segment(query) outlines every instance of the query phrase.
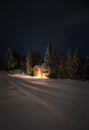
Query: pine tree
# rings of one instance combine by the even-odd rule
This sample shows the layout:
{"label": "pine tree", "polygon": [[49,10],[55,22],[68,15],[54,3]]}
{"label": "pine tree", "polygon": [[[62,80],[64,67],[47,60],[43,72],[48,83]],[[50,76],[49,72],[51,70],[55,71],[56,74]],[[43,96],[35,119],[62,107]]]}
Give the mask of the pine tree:
{"label": "pine tree", "polygon": [[41,63],[41,57],[39,51],[38,50],[31,53],[33,54],[31,54],[32,60],[32,67],[34,67],[36,65],[40,65]]}
{"label": "pine tree", "polygon": [[75,48],[73,59],[73,75],[74,79],[80,79],[80,58],[78,52],[77,48],[76,50]]}
{"label": "pine tree", "polygon": [[58,60],[56,52],[52,45],[49,43],[48,45],[44,59],[44,63],[45,67],[48,71],[49,75],[48,73],[48,77],[53,78],[57,78],[58,76]]}
{"label": "pine tree", "polygon": [[31,75],[32,73],[32,64],[30,51],[28,50],[26,58],[26,71],[28,75]]}
{"label": "pine tree", "polygon": [[85,62],[84,61],[85,58],[81,57],[79,57],[79,65],[80,63],[79,68],[79,73],[78,71],[79,75],[79,79],[82,79],[83,81],[83,77],[84,67]]}
{"label": "pine tree", "polygon": [[5,65],[4,62],[5,64],[5,59],[2,57],[0,57],[0,70],[4,70],[5,69]]}
{"label": "pine tree", "polygon": [[6,68],[8,71],[13,69],[15,65],[14,61],[14,57],[13,57],[12,52],[9,47],[7,50],[5,59],[6,63]]}
{"label": "pine tree", "polygon": [[73,78],[73,63],[72,56],[70,48],[68,51],[67,58],[67,64],[66,68],[67,72],[67,77],[69,78]]}
{"label": "pine tree", "polygon": [[66,78],[67,77],[66,64],[66,57],[62,56],[60,56],[59,59],[59,64],[58,77],[62,79]]}
{"label": "pine tree", "polygon": [[83,77],[85,80],[89,80],[89,58],[85,58],[83,71]]}
{"label": "pine tree", "polygon": [[13,50],[12,51],[13,57],[14,57],[15,69],[18,69],[19,68],[19,64],[20,60],[19,62],[20,58],[19,54],[15,49]]}

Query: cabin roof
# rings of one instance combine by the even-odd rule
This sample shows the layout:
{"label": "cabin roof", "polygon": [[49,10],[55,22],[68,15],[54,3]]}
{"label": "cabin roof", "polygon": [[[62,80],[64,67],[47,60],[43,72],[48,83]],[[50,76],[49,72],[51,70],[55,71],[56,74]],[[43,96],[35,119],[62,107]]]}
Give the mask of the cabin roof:
{"label": "cabin roof", "polygon": [[41,65],[35,65],[33,68],[34,71],[36,68],[44,70],[46,69]]}

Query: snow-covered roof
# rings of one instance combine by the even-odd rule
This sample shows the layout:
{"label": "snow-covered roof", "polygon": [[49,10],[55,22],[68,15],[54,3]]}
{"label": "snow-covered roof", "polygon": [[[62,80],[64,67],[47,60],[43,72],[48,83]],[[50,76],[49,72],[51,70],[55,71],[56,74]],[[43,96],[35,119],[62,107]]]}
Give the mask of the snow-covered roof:
{"label": "snow-covered roof", "polygon": [[35,67],[38,67],[40,69],[47,70],[41,65],[36,65],[33,67],[33,71]]}

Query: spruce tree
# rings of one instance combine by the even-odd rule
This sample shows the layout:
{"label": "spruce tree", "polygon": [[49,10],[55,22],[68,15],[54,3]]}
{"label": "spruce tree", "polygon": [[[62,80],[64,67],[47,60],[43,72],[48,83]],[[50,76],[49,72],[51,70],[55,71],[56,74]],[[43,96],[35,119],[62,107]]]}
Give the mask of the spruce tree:
{"label": "spruce tree", "polygon": [[66,57],[62,56],[60,56],[59,59],[59,65],[58,70],[59,68],[58,73],[58,77],[62,79],[66,78],[67,77],[66,64]]}
{"label": "spruce tree", "polygon": [[78,52],[77,48],[76,50],[75,48],[73,59],[73,75],[74,79],[80,79],[80,58]]}
{"label": "spruce tree", "polygon": [[83,79],[88,80],[89,80],[89,58],[85,58],[83,71]]}
{"label": "spruce tree", "polygon": [[71,51],[69,48],[67,56],[67,61],[66,66],[67,64],[66,68],[67,72],[67,77],[69,78],[73,78],[73,64]]}
{"label": "spruce tree", "polygon": [[85,64],[84,59],[83,57],[79,57],[79,73],[78,71],[79,75],[79,79],[83,79],[84,66],[84,62]]}
{"label": "spruce tree", "polygon": [[32,67],[31,54],[29,50],[28,50],[26,58],[26,71],[28,75],[31,75],[32,73]]}
{"label": "spruce tree", "polygon": [[26,71],[26,56],[25,55],[21,55],[19,58],[19,68],[24,71]]}
{"label": "spruce tree", "polygon": [[34,67],[36,65],[40,65],[41,63],[41,57],[39,51],[37,50],[38,51],[33,51],[31,55],[32,59],[32,67]]}
{"label": "spruce tree", "polygon": [[13,58],[12,52],[10,48],[7,49],[5,60],[6,62],[6,68],[8,71],[13,69],[15,65],[14,60],[14,56]]}
{"label": "spruce tree", "polygon": [[57,78],[58,76],[58,60],[56,52],[53,46],[51,46],[53,45],[49,43],[48,45],[44,59],[44,63],[45,67],[48,71],[49,75],[48,73],[48,77],[53,78]]}
{"label": "spruce tree", "polygon": [[20,56],[18,52],[14,49],[15,50],[12,50],[13,57],[14,57],[15,69],[18,69],[20,65],[19,64],[20,60]]}
{"label": "spruce tree", "polygon": [[4,62],[5,64],[5,59],[2,57],[0,57],[0,70],[4,70],[5,69],[5,65]]}

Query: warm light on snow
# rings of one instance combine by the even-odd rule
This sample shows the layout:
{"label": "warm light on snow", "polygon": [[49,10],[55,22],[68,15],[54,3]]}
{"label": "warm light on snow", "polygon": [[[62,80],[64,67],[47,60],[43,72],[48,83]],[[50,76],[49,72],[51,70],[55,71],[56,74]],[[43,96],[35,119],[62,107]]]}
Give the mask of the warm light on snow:
{"label": "warm light on snow", "polygon": [[10,74],[9,75],[9,76],[21,78],[26,79],[26,78],[29,79],[27,78],[31,79],[35,79],[39,78],[42,79],[40,78],[45,79],[49,79],[45,76],[41,76],[41,73],[39,73],[38,76],[31,76],[23,74],[12,74],[14,75]]}

